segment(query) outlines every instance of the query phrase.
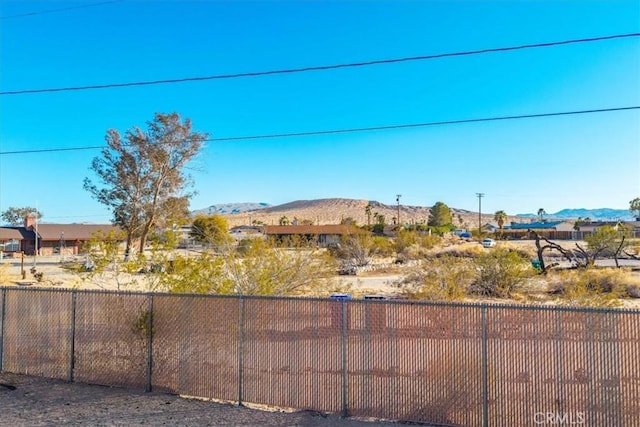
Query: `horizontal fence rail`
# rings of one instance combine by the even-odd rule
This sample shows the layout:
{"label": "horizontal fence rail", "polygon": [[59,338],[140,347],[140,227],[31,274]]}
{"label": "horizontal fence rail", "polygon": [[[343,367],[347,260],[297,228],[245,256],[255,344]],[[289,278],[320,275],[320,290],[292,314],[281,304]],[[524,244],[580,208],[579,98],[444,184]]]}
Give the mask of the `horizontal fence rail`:
{"label": "horizontal fence rail", "polygon": [[337,413],[341,415],[470,426],[498,426],[562,424],[597,426],[640,426],[640,310],[427,303],[377,300],[338,300],[303,298],[241,297],[5,288],[0,293],[0,367],[2,371],[96,384],[166,392],[229,401]]}

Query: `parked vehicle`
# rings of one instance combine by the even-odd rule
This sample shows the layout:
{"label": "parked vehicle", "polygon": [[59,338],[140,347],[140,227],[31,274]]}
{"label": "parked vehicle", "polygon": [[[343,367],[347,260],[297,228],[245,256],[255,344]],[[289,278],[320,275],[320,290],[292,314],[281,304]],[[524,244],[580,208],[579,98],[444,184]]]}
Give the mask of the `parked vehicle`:
{"label": "parked vehicle", "polygon": [[494,247],[496,246],[496,242],[494,239],[488,238],[484,238],[481,243],[484,248],[489,248]]}

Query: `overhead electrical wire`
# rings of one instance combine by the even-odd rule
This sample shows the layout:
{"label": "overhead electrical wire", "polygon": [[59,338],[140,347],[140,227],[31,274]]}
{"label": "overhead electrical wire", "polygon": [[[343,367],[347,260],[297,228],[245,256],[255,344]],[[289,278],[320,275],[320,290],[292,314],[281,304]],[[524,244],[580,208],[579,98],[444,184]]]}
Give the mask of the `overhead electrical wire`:
{"label": "overhead electrical wire", "polygon": [[110,1],[106,1],[67,7],[39,11],[29,12],[14,15],[2,16],[1,15],[0,20],[19,18],[26,17],[35,16],[45,14],[55,13],[84,8],[99,6],[109,4],[123,2],[127,0],[112,0]]}
{"label": "overhead electrical wire", "polygon": [[[270,134],[214,138],[207,139],[203,142],[218,142],[267,139],[311,136],[378,131],[413,128],[486,122],[552,117],[586,114],[627,111],[632,110],[640,110],[640,106],[629,106],[627,107],[620,107],[608,108],[545,113],[475,118],[405,124],[327,130]],[[9,151],[0,152],[0,155],[30,154],[39,153],[74,151],[98,149],[107,148],[103,145],[101,146],[88,146],[61,148],[38,149]]]}
{"label": "overhead electrical wire", "polygon": [[0,95],[14,95],[91,90],[101,89],[168,84],[213,80],[241,78],[320,71],[388,64],[416,61],[430,60],[442,58],[521,50],[584,43],[636,37],[640,36],[640,32],[597,37],[577,39],[531,44],[466,51],[397,58],[315,66],[239,73],[168,79],[118,83],[110,83],[93,85],[73,86],[53,88],[17,90],[0,92]]}

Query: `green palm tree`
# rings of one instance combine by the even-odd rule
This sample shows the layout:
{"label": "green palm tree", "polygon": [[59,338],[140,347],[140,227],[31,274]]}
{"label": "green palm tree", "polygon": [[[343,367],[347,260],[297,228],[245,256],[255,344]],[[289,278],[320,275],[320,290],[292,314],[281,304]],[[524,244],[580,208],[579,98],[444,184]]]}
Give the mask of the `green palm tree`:
{"label": "green palm tree", "polygon": [[365,208],[365,214],[367,218],[367,225],[369,226],[371,223],[372,207],[370,203],[368,203]]}
{"label": "green palm tree", "polygon": [[539,217],[539,218],[541,222],[546,214],[547,214],[544,208],[540,208],[537,213],[537,214]]}
{"label": "green palm tree", "polygon": [[500,211],[496,211],[494,215],[494,219],[497,223],[501,231],[503,228],[503,226],[507,219],[507,214],[502,210],[498,210]]}

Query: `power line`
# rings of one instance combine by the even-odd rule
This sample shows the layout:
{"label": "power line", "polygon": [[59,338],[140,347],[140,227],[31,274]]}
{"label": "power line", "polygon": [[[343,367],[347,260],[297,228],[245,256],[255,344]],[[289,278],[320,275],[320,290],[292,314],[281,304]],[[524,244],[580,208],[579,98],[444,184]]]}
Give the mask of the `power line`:
{"label": "power line", "polygon": [[13,95],[43,93],[77,91],[113,88],[179,83],[200,81],[254,77],[272,75],[300,73],[314,71],[322,71],[338,69],[407,62],[437,59],[442,58],[473,55],[557,46],[562,45],[585,43],[634,37],[639,37],[640,33],[623,34],[541,43],[467,51],[388,59],[305,67],[263,71],[181,78],[119,83],[113,83],[93,85],[60,87],[56,88],[32,89],[0,92],[0,95]]}
{"label": "power line", "polygon": [[331,130],[289,133],[248,136],[217,138],[209,140],[219,142],[226,141],[260,139],[305,136],[362,132],[422,127],[482,122],[547,117],[571,115],[608,112],[631,110],[640,109],[640,106],[632,106],[630,107],[621,107],[602,109],[583,110],[563,112],[546,113],[522,115],[464,119],[456,120],[394,125],[371,127]]}
{"label": "power line", "polygon": [[17,18],[34,16],[38,15],[54,13],[84,8],[99,6],[107,4],[118,3],[126,0],[112,0],[110,1],[106,1],[75,6],[38,11],[31,12],[13,15],[4,16],[0,17],[0,20],[10,19]]}
{"label": "power line", "polygon": [[[537,118],[587,114],[636,110],[640,109],[640,106],[630,106],[628,107],[621,107],[546,113],[519,115],[476,118],[418,123],[355,128],[340,129],[300,132],[256,135],[214,138],[205,140],[205,142],[219,142],[296,137],[352,133],[401,129],[460,124]],[[0,155],[25,154],[101,149],[107,146],[90,146],[26,150],[8,151],[0,152]]]}

